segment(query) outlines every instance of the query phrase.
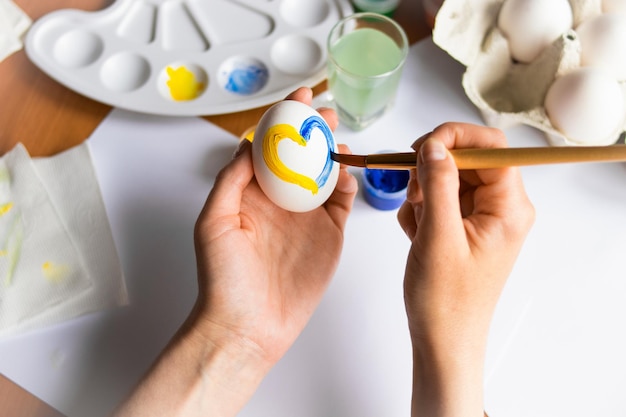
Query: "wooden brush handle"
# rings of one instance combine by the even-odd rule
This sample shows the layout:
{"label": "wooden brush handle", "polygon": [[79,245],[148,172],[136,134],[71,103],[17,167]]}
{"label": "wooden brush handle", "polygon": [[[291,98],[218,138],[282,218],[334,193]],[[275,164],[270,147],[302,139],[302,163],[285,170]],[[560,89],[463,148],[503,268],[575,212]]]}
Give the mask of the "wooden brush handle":
{"label": "wooden brush handle", "polygon": [[[560,163],[626,161],[626,145],[614,145],[610,146],[575,146],[553,147],[503,148],[478,148],[456,149],[449,150],[459,169],[478,169],[499,168],[511,166],[522,166]],[[406,153],[374,154],[367,156],[366,164],[368,168],[387,169],[409,169],[415,167],[417,154],[413,152]]]}
{"label": "wooden brush handle", "polygon": [[611,146],[579,146],[549,147],[509,148],[450,149],[458,169],[473,169],[496,168],[511,166],[521,166],[562,163],[587,162],[626,161],[626,145],[615,145]]}

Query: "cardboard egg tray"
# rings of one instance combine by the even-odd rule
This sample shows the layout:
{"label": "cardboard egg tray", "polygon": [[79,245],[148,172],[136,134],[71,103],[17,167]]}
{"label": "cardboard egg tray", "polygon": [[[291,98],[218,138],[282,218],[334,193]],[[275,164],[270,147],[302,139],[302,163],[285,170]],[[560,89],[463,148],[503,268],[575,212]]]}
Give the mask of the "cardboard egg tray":
{"label": "cardboard egg tray", "polygon": [[[516,63],[511,59],[507,40],[497,26],[498,15],[504,0],[446,0],[437,15],[433,36],[434,43],[467,67],[461,82],[467,96],[479,108],[486,125],[503,129],[519,124],[530,125],[542,131],[550,144],[555,146],[588,144],[571,141],[551,124],[543,107],[543,102],[548,90],[555,78],[580,67],[580,43],[575,30],[571,29],[561,35],[532,62],[527,64]],[[573,12],[574,26],[591,17],[601,14],[601,0],[570,0]],[[626,128],[626,114],[622,126],[606,138],[591,138],[594,145],[610,145],[616,143]],[[626,100],[626,82],[621,81],[622,91]]]}

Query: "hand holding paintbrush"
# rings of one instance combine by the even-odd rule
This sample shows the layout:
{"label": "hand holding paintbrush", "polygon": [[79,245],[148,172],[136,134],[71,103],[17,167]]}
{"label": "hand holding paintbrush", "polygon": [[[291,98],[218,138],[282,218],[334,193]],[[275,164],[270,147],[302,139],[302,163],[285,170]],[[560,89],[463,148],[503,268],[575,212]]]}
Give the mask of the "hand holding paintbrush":
{"label": "hand holding paintbrush", "polygon": [[[588,162],[607,162],[626,161],[626,145],[614,145],[612,146],[587,146],[508,148],[476,148],[454,149],[449,150],[456,163],[458,169],[475,169],[498,168],[510,166],[520,166],[561,163]],[[400,153],[377,154],[363,155],[348,155],[331,153],[332,159],[345,165],[378,169],[396,169],[400,170],[414,168],[416,164],[417,152],[412,152]]]}
{"label": "hand holding paintbrush", "polygon": [[[525,191],[520,171],[516,169],[478,170],[457,170],[459,161],[454,157],[456,149],[477,149],[488,152],[506,149],[506,139],[501,131],[468,124],[448,123],[438,127],[414,145],[413,168],[405,202],[398,211],[398,221],[411,242],[404,278],[404,297],[414,356],[413,415],[442,416],[436,411],[445,408],[447,415],[483,416],[483,375],[485,352],[491,318],[500,294],[534,218],[534,209]],[[434,391],[432,381],[437,381]]]}

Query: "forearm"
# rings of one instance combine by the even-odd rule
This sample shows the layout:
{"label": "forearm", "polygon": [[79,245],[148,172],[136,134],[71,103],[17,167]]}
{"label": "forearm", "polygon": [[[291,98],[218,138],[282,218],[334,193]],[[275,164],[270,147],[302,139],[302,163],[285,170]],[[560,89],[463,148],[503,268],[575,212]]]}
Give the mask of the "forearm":
{"label": "forearm", "polygon": [[479,417],[484,415],[483,392],[483,380],[484,350],[480,347],[471,347],[466,350],[451,346],[435,347],[422,343],[418,346],[414,345],[413,362],[413,384],[412,417]]}
{"label": "forearm", "polygon": [[271,366],[267,364],[253,346],[247,345],[244,341],[234,340],[222,330],[198,322],[191,318],[176,336],[132,395],[122,404],[114,415],[116,417],[174,417],[181,416],[190,417],[201,416],[224,417],[235,416],[251,397]]}

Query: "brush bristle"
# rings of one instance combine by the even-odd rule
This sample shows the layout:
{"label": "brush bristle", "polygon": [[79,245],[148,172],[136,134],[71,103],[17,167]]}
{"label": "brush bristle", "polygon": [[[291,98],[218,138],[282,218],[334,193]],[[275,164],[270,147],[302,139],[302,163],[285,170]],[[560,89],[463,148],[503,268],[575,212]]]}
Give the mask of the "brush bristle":
{"label": "brush bristle", "polygon": [[340,154],[331,151],[331,159],[342,164],[359,167],[366,167],[366,156],[362,155]]}

